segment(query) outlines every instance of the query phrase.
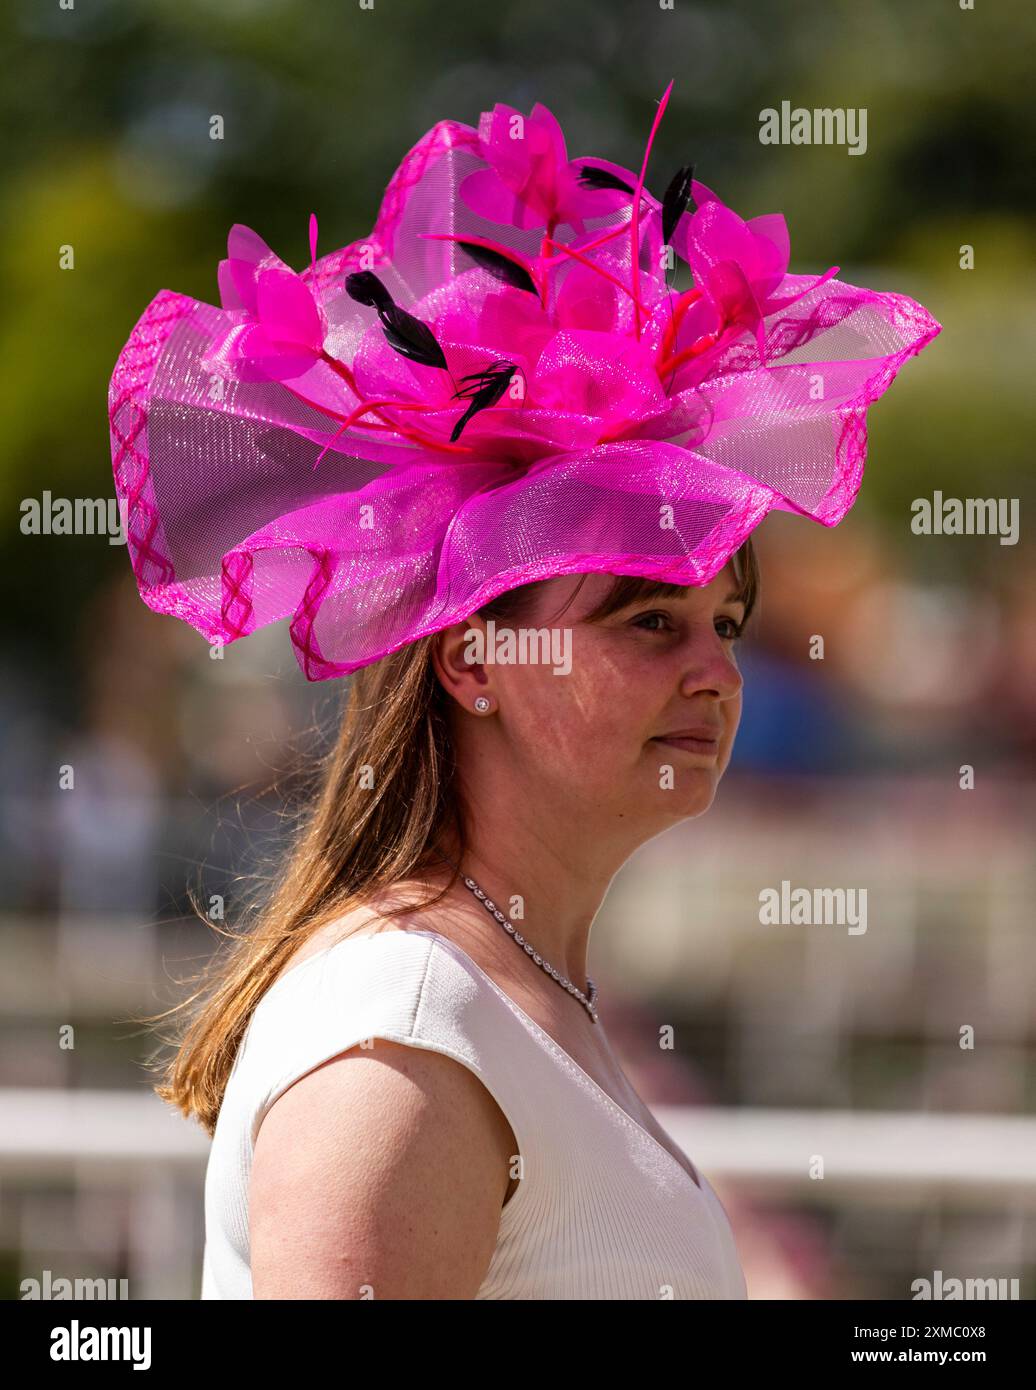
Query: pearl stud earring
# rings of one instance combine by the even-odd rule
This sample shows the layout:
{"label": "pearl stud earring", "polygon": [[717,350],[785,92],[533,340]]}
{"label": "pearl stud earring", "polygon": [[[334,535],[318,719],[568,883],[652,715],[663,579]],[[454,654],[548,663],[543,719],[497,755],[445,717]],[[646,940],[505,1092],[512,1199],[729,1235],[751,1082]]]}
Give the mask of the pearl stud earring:
{"label": "pearl stud earring", "polygon": [[491,703],[488,697],[480,696],[474,700],[474,709],[479,713],[485,713],[490,709]]}

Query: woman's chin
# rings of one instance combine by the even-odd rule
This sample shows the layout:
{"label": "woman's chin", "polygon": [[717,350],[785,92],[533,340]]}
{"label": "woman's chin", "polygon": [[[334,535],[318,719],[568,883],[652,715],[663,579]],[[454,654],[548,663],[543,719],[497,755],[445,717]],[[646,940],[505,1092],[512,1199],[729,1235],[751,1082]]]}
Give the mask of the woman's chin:
{"label": "woman's chin", "polygon": [[658,778],[648,797],[650,807],[644,806],[645,818],[657,818],[661,814],[668,825],[701,815],[710,809],[717,793],[720,776],[716,768],[682,768],[669,785],[664,779]]}
{"label": "woman's chin", "polygon": [[676,817],[681,820],[697,817],[707,812],[711,807],[715,798],[716,787],[714,784],[697,796],[685,796],[677,806]]}
{"label": "woman's chin", "polygon": [[[644,843],[671,830],[684,822],[698,818],[705,814],[712,805],[714,798],[711,794],[696,796],[685,795],[675,798],[671,792],[668,799],[656,799],[652,807],[642,807],[639,822],[642,832],[638,841]],[[632,813],[627,809],[624,813],[625,818],[632,819],[636,813]]]}

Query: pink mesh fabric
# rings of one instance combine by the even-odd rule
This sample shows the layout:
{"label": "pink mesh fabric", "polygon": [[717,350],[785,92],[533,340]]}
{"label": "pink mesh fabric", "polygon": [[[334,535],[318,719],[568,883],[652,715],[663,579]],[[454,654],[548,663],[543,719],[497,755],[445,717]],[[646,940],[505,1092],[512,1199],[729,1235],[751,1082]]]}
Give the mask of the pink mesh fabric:
{"label": "pink mesh fabric", "polygon": [[[221,309],[163,289],[146,308],[117,361],[109,394],[113,467],[134,571],[144,602],[228,643],[285,617],[300,666],[311,681],[343,675],[469,615],[501,591],[532,580],[583,572],[641,575],[693,586],[708,583],[772,508],[794,511],[830,527],[842,519],[858,494],[866,450],[866,408],[888,388],[902,363],[941,331],[926,310],[905,296],[854,287],[835,278],[789,275],[783,217],[741,220],[701,183],[670,241],[694,272],[694,294],[675,292],[662,262],[662,207],[644,188],[634,237],[631,192],[585,188],[576,177],[583,163],[610,170],[633,188],[638,176],[601,160],[569,161],[552,116],[536,107],[531,160],[515,162],[499,107],[475,128],[441,121],[409,152],[389,185],[372,236],[321,259],[297,276],[248,228],[234,227],[220,275]],[[391,347],[374,310],[345,292],[346,274],[372,269],[398,305],[433,329],[449,371],[411,361]],[[501,361],[513,365],[517,392],[474,414],[454,443],[449,438],[468,402],[455,396],[461,378]],[[444,236],[481,238],[529,266],[540,292],[506,284]]]}

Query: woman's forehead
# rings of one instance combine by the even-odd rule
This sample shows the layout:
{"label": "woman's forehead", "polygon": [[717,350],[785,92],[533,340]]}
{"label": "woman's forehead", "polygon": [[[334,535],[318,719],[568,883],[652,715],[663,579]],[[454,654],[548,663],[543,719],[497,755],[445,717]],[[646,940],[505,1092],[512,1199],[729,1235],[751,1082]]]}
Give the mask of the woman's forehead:
{"label": "woman's forehead", "polygon": [[737,597],[741,588],[732,563],[728,563],[708,584],[703,586],[680,585],[634,576],[618,576],[611,574],[562,575],[542,582],[536,611],[545,618],[555,614],[567,621],[579,621],[600,610],[599,617],[637,603],[656,599],[696,606],[703,603],[723,602]]}

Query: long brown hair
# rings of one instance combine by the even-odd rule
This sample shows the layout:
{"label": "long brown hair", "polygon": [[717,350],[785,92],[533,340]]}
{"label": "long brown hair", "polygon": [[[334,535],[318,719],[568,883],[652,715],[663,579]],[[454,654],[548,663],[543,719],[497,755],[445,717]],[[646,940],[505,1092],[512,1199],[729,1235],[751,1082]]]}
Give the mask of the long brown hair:
{"label": "long brown hair", "polygon": [[[318,929],[391,886],[442,864],[440,852],[449,842],[462,857],[465,847],[464,816],[458,790],[445,693],[430,659],[434,635],[416,641],[351,676],[346,711],[333,749],[316,759],[311,773],[315,788],[253,925],[238,931],[213,924],[196,905],[197,914],[234,944],[211,959],[194,994],[173,1008],[140,1021],[151,1024],[176,1013],[185,1017],[171,1060],[158,1065],[163,1077],[155,1092],[213,1133],[231,1067],[253,1010],[295,951]],[[683,595],[686,587],[634,577],[615,577],[612,587],[585,621],[596,621],[635,601]],[[505,592],[478,611],[482,619],[517,624],[534,608],[540,583],[530,583]],[[731,557],[740,598],[750,615],[758,594],[758,567],[750,539]],[[455,870],[444,888],[416,906],[425,908],[439,901],[458,878]],[[383,918],[416,909],[414,903],[378,912]]]}

